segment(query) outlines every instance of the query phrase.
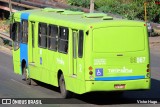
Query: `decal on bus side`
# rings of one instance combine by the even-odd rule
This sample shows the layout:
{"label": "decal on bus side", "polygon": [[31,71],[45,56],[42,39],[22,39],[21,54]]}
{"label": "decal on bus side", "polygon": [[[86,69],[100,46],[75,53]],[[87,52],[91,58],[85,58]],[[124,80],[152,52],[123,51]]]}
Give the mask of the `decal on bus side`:
{"label": "decal on bus side", "polygon": [[62,58],[58,58],[56,59],[58,64],[64,65],[64,62]]}
{"label": "decal on bus side", "polygon": [[42,50],[40,48],[40,55],[42,55]]}
{"label": "decal on bus side", "polygon": [[109,74],[110,73],[132,73],[134,71],[131,69],[129,69],[125,67],[124,67],[121,69],[118,68],[108,69]]}
{"label": "decal on bus side", "polygon": [[106,65],[106,59],[94,59],[94,65]]}
{"label": "decal on bus side", "polygon": [[144,63],[146,58],[144,57],[137,57],[137,63]]}
{"label": "decal on bus side", "polygon": [[79,64],[79,72],[82,72],[82,66],[83,65]]}

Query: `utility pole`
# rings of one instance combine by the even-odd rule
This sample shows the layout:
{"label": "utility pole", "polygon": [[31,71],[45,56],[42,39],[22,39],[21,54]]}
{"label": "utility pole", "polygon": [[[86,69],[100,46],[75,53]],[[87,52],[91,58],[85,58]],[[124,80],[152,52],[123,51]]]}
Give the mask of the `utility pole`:
{"label": "utility pole", "polygon": [[149,2],[144,2],[144,21],[147,22],[147,3]]}
{"label": "utility pole", "polygon": [[90,0],[90,13],[93,13],[94,11],[94,1],[96,0]]}
{"label": "utility pole", "polygon": [[9,0],[9,4],[10,14],[11,16],[12,11],[12,7],[11,0]]}

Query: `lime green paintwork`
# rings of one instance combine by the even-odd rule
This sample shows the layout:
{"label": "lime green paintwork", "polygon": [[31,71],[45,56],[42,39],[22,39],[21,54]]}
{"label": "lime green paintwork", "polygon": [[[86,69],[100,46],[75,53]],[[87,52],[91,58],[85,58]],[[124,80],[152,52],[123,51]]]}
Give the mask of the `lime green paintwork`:
{"label": "lime green paintwork", "polygon": [[[22,74],[21,68],[20,57],[20,47],[18,50],[14,51],[14,49],[12,50],[13,54],[13,60],[14,66],[13,64],[14,72],[17,74]],[[15,17],[13,21],[12,19],[13,22],[12,23],[16,22],[20,22],[20,14],[15,14],[14,17]],[[13,44],[14,46],[14,43]]]}
{"label": "lime green paintwork", "polygon": [[[150,81],[151,83],[150,79],[140,79],[142,80],[137,80],[121,81],[97,81],[99,82],[95,81],[86,81],[85,84],[87,86],[86,88],[86,92],[95,91],[112,91],[110,90],[115,91],[122,91],[127,90],[131,90],[135,89],[133,90],[145,89],[149,89],[150,87]],[[126,88],[124,89],[116,89],[114,88],[114,84],[126,84]],[[135,85],[136,83],[136,87]]]}
{"label": "lime green paintwork", "polygon": [[[67,90],[80,94],[93,91],[109,91],[118,90],[114,88],[114,84],[126,84],[126,88],[122,90],[127,90],[150,89],[150,77],[147,77],[147,64],[150,64],[149,53],[148,39],[147,34],[147,29],[144,22],[133,21],[125,20],[118,20],[103,14],[91,14],[75,13],[73,16],[73,12],[59,10],[61,12],[57,12],[58,10],[52,9],[49,8],[44,10],[42,9],[22,11],[14,13],[14,18],[20,18],[21,13],[25,12],[30,13],[28,23],[29,23],[28,34],[29,35],[28,42],[28,58],[29,67],[28,65],[29,72],[29,76],[34,79],[56,86],[58,86],[58,72],[62,71],[64,76]],[[38,47],[38,26],[39,22],[61,26],[69,27],[69,44],[68,53],[64,54],[46,49]],[[84,31],[83,58],[79,58],[73,59],[73,48],[72,50],[73,42],[73,36],[72,32],[76,32],[78,34],[79,29]],[[95,71],[98,68],[103,68],[104,73],[103,77],[133,76],[145,75],[144,79],[129,80],[117,81],[96,81],[95,78],[101,78],[96,76]],[[112,69],[124,69],[122,68],[132,69],[132,73],[117,73]],[[13,52],[13,57],[19,61],[19,51]],[[89,75],[90,70],[89,69],[90,65],[93,69],[93,76]],[[34,36],[34,47],[32,47],[32,33]],[[77,48],[76,53],[78,57],[78,35],[77,37]],[[18,66],[18,65],[14,59],[14,66]],[[34,27],[34,35],[32,32],[32,27]],[[40,58],[42,58],[42,64],[40,64]],[[142,62],[138,62],[139,60],[143,60]],[[17,68],[13,71],[18,72],[15,70],[19,68]],[[88,32],[88,35],[85,33]],[[117,56],[120,54],[121,56]],[[34,24],[34,26],[31,25]]]}

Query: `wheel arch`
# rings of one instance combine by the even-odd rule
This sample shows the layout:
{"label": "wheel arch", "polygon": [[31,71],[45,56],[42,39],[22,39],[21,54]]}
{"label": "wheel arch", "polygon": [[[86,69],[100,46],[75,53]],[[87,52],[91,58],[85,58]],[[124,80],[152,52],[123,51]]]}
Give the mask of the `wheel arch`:
{"label": "wheel arch", "polygon": [[24,58],[21,63],[21,69],[23,75],[23,68],[26,67],[26,60]]}
{"label": "wheel arch", "polygon": [[57,73],[57,75],[58,87],[59,85],[60,87],[59,82],[60,77],[63,73],[61,69],[59,69]]}

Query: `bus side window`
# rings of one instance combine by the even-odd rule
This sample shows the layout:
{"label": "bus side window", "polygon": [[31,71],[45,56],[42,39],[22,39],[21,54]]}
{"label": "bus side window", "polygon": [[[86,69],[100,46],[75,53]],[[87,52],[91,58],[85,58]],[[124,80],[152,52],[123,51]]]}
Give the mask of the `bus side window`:
{"label": "bus side window", "polygon": [[38,42],[39,47],[46,48],[47,46],[47,24],[45,23],[39,23],[39,29]]}
{"label": "bus side window", "polygon": [[48,28],[48,49],[50,49],[56,51],[57,51],[57,47],[58,35],[58,26],[54,25],[49,25]]}
{"label": "bus side window", "polygon": [[69,29],[66,27],[60,27],[59,37],[58,46],[58,51],[66,54],[68,53],[68,41]]}
{"label": "bus side window", "polygon": [[18,50],[20,46],[20,22],[17,22],[13,24],[11,31],[11,36],[13,41],[13,45],[14,51]]}
{"label": "bus side window", "polygon": [[79,35],[78,48],[78,57],[81,58],[83,57],[83,45],[84,35],[83,30],[81,30],[79,31]]}
{"label": "bus side window", "polygon": [[20,22],[15,22],[12,26],[11,33],[11,37],[14,42],[20,42]]}
{"label": "bus side window", "polygon": [[27,45],[28,41],[28,21],[26,20],[22,20],[22,43],[26,43]]}

